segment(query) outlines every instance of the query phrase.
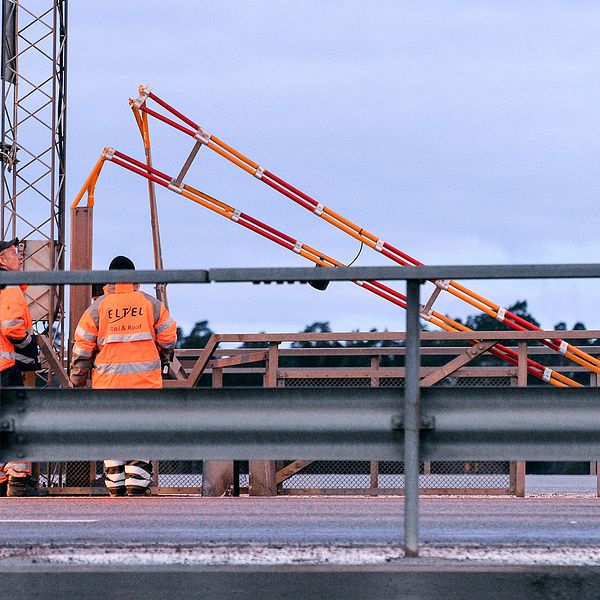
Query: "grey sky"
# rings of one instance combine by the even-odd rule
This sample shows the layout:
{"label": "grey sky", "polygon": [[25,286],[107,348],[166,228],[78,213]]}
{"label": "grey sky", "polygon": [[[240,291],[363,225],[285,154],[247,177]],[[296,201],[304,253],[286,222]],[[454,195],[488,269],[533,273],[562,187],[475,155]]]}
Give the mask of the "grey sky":
{"label": "grey sky", "polygon": [[[598,223],[600,100],[600,5],[590,2],[184,2],[147,1],[140,3],[106,0],[101,3],[78,2],[70,5],[69,90],[69,196],[73,197],[106,144],[141,158],[144,152],[127,101],[141,82],[217,136],[331,208],[427,264],[597,262],[600,255]],[[316,320],[330,320],[335,330],[404,328],[404,312],[351,284],[338,284],[321,294],[305,286],[203,286],[170,288],[171,310],[186,329],[196,320],[207,319],[216,331],[296,331]],[[165,265],[174,268],[241,266],[305,266],[308,262],[168,191],[158,191]],[[346,263],[355,257],[359,244],[204,148],[186,181]],[[95,215],[95,268],[104,268],[115,253],[129,254],[141,269],[153,266],[146,182],[108,163],[98,185]],[[589,328],[600,328],[597,306],[599,282],[473,282],[468,285],[503,305],[525,297],[544,327],[582,319]],[[175,175],[192,145],[190,139],[158,124],[152,126],[155,167]],[[474,312],[444,295],[435,308],[456,317]],[[366,247],[356,265],[393,264]]]}

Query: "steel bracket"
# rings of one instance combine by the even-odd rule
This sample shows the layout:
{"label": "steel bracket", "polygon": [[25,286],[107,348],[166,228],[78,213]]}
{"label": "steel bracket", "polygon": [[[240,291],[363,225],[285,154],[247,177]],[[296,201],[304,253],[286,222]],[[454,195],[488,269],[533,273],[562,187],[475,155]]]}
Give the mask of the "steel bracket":
{"label": "steel bracket", "polygon": [[4,418],[0,423],[0,433],[11,433],[15,431],[15,426],[14,419],[12,418]]}
{"label": "steel bracket", "polygon": [[[419,430],[431,430],[435,429],[435,417],[430,415],[421,415]],[[394,415],[391,420],[392,426],[392,430],[396,431],[405,430],[404,415]]]}

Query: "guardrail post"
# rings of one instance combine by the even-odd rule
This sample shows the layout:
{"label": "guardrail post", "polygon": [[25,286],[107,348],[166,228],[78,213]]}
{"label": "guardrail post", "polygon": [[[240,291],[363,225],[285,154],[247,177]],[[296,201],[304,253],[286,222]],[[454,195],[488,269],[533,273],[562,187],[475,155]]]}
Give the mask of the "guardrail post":
{"label": "guardrail post", "polygon": [[420,464],[419,449],[420,417],[420,389],[419,382],[420,360],[420,281],[410,280],[407,283],[406,347],[406,354],[405,365],[406,369],[404,399],[404,477],[405,485],[404,540],[404,551],[406,557],[418,557],[419,468]]}

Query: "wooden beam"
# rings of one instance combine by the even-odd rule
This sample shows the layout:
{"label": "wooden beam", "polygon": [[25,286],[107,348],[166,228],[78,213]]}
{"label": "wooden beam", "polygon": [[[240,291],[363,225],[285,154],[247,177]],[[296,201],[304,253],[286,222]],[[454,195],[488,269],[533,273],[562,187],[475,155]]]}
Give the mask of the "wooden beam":
{"label": "wooden beam", "polygon": [[186,380],[179,382],[186,387],[193,387],[197,382],[203,373],[207,366],[209,361],[213,355],[214,351],[220,342],[220,336],[217,334],[212,334],[205,347],[202,351],[194,367]]}
{"label": "wooden beam", "polygon": [[208,364],[208,368],[220,368],[265,361],[267,358],[268,352],[266,351],[262,351],[227,357],[214,359]]}
{"label": "wooden beam", "polygon": [[38,344],[41,351],[48,363],[49,367],[52,372],[58,379],[60,387],[72,387],[70,383],[68,375],[60,359],[52,347],[47,337],[39,334],[37,337]]}
{"label": "wooden beam", "polygon": [[276,483],[279,484],[293,476],[304,469],[306,467],[315,461],[302,461],[296,460],[280,470],[276,474]]}
{"label": "wooden beam", "polygon": [[420,387],[429,387],[447,377],[480,355],[486,352],[498,343],[497,339],[484,342],[480,342],[464,352],[432,373],[422,378],[420,382]]}

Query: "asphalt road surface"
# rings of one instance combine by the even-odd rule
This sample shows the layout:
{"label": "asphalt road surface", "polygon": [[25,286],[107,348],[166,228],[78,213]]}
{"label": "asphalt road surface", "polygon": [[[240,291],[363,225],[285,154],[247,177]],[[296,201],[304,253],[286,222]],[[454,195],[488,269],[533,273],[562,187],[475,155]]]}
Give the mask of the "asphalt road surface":
{"label": "asphalt road surface", "polygon": [[0,498],[0,596],[1,600],[32,598],[119,598],[152,600],[168,598],[239,599],[253,598],[404,599],[484,600],[600,599],[600,499],[595,497],[596,477],[575,478],[527,478],[528,497],[422,497],[420,507],[420,557],[403,558],[403,500],[397,497],[361,498],[289,497],[267,498],[210,498],[171,496],[144,498]]}
{"label": "asphalt road surface", "polygon": [[403,500],[397,497],[361,498],[286,497],[270,498],[211,498],[189,497],[112,498],[0,498],[0,576],[3,582],[1,600],[13,598],[163,598],[241,599],[246,598],[353,598],[462,599],[526,600],[576,598],[583,600],[600,597],[600,500],[588,493],[523,498],[503,497],[421,498],[421,549],[419,559],[404,559],[402,547]]}
{"label": "asphalt road surface", "polygon": [[[71,554],[71,561],[82,561],[91,549],[102,552],[108,561],[110,552],[127,549],[132,562],[147,549],[158,555],[161,549],[179,548],[190,552],[194,549],[224,546],[246,550],[247,562],[253,563],[252,549],[262,548],[260,561],[278,561],[277,556],[270,559],[264,548],[274,548],[279,555],[287,544],[292,548],[340,548],[337,562],[343,562],[344,551],[372,548],[386,549],[386,558],[400,556],[403,531],[403,500],[397,497],[363,498],[284,497],[272,498],[210,498],[169,496],[144,498],[49,498],[1,499],[0,508],[0,555],[2,561],[29,558],[55,560],[59,550]],[[525,548],[546,548],[549,562],[558,563],[551,557],[550,550],[562,561],[567,560],[565,549],[578,554],[582,548],[589,561],[600,563],[600,500],[590,495],[575,496],[466,498],[422,497],[421,503],[420,537],[425,557],[428,549],[446,549],[445,558],[464,557],[467,548],[477,548],[481,559],[486,549],[492,554],[507,548],[514,552],[521,547],[519,561],[526,561]],[[299,561],[319,562],[314,559],[298,557]],[[234,562],[245,562],[239,553]]]}

